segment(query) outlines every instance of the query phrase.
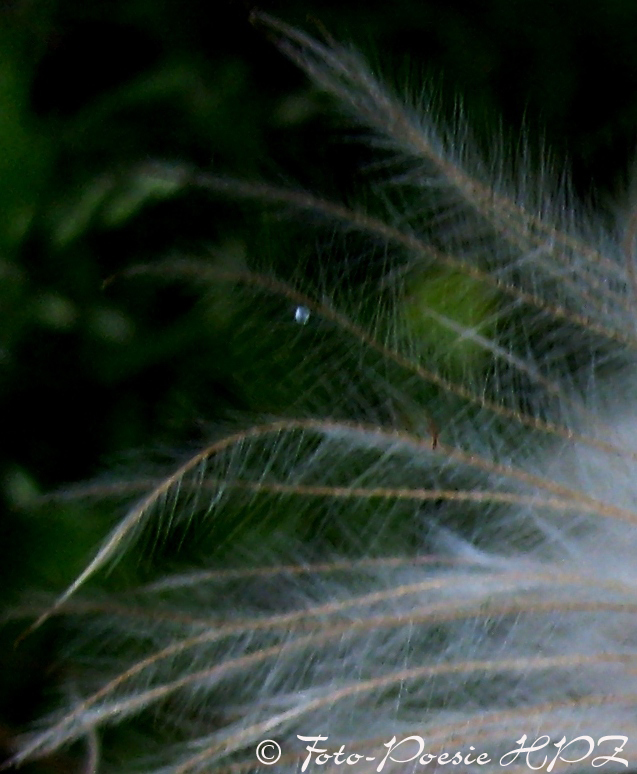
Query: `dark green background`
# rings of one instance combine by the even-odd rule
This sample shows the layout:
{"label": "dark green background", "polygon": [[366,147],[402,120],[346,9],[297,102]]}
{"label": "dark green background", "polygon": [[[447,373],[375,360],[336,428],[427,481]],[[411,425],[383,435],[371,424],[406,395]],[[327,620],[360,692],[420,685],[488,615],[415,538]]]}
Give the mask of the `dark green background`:
{"label": "dark green background", "polygon": [[[233,346],[222,304],[199,305],[195,289],[151,281],[102,283],[131,264],[185,255],[213,255],[232,268],[255,259],[294,271],[297,250],[313,251],[313,235],[301,242],[281,220],[148,177],[149,163],[184,164],[249,179],[297,182],[333,193],[349,194],[363,188],[367,152],[352,142],[345,124],[329,114],[330,105],[276,49],[263,31],[250,26],[245,5],[197,0],[55,1],[17,0],[0,8],[0,501],[0,582],[7,608],[17,603],[28,588],[58,591],[72,578],[111,522],[106,509],[75,504],[41,507],[38,496],[116,468],[130,469],[147,449],[157,455],[194,446],[206,437],[205,425],[244,412],[276,412],[290,397],[273,386],[274,367],[266,361],[250,382],[236,377],[254,357],[249,347]],[[543,157],[558,177],[568,169],[577,195],[607,223],[627,208],[637,128],[637,5],[631,0],[485,0],[485,2],[265,3],[260,8],[319,35],[322,26],[338,39],[354,41],[396,85],[418,94],[425,84],[436,93],[442,114],[452,115],[458,97],[486,154],[503,132],[505,153],[516,156],[525,137],[534,160]],[[51,632],[37,634],[14,651],[12,641],[21,626],[9,625],[0,641],[0,739],[7,743],[44,706],[57,669]],[[42,764],[41,771],[74,771],[62,757]]]}

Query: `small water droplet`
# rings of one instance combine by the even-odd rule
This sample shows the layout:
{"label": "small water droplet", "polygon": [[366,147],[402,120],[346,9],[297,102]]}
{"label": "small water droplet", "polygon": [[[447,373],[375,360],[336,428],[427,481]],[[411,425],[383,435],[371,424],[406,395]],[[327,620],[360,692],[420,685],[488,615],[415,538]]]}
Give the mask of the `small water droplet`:
{"label": "small water droplet", "polygon": [[307,307],[303,306],[298,306],[295,310],[294,315],[294,319],[298,324],[305,325],[308,321],[310,317],[310,311]]}

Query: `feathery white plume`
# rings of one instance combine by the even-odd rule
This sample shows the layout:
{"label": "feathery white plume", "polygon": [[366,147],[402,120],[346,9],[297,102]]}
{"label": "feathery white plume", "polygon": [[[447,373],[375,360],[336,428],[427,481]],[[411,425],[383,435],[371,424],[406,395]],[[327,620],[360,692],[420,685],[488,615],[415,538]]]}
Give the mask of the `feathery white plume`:
{"label": "feathery white plume", "polygon": [[[327,297],[320,282],[305,278],[285,282],[263,272],[224,273],[192,259],[132,268],[129,273],[229,284],[237,298],[254,299],[273,317],[272,340],[302,347],[303,409],[221,435],[161,480],[91,492],[109,497],[144,491],[82,574],[49,612],[76,618],[93,665],[77,699],[26,740],[15,762],[29,760],[139,714],[162,720],[168,740],[126,767],[163,774],[327,770],[409,772],[446,763],[429,757],[448,753],[456,771],[516,768],[621,770],[637,762],[637,429],[633,383],[637,341],[632,241],[579,218],[566,191],[535,187],[522,172],[514,183],[472,154],[465,135],[439,130],[426,104],[410,107],[376,79],[358,53],[331,42],[321,43],[279,21],[258,15],[280,46],[319,86],[336,97],[383,157],[387,180],[371,210],[359,209],[303,191],[179,171],[183,181],[224,195],[284,206],[368,244],[369,275],[362,292],[345,282]],[[196,525],[232,525],[248,541],[243,565],[176,575],[117,599],[87,601],[76,593],[87,579],[145,534],[160,540]]]}

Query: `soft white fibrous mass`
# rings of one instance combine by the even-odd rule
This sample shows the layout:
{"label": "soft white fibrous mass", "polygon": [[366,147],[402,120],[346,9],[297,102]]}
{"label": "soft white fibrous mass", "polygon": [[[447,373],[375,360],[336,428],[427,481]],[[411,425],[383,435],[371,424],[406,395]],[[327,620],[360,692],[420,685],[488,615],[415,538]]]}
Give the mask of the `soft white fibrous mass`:
{"label": "soft white fibrous mass", "polygon": [[[613,234],[583,215],[559,187],[534,186],[531,171],[509,181],[501,159],[483,159],[468,146],[463,129],[441,129],[425,98],[413,103],[392,93],[353,49],[318,41],[269,17],[257,16],[284,52],[341,105],[382,159],[386,178],[374,206],[364,208],[299,189],[186,173],[187,182],[231,199],[251,199],[292,212],[311,229],[330,229],[368,243],[369,278],[332,287],[260,271],[222,272],[194,260],[173,262],[165,272],[223,284],[279,322],[255,333],[255,352],[269,336],[274,350],[299,346],[307,400],[302,409],[222,429],[207,445],[159,478],[120,488],[133,503],[81,576],[46,615],[63,614],[82,630],[81,647],[98,649],[85,678],[74,669],[72,700],[25,741],[16,761],[32,759],[112,726],[150,718],[168,732],[127,769],[176,774],[284,771],[317,770],[319,754],[325,770],[408,772],[429,769],[500,771],[506,761],[512,770],[624,770],[637,765],[637,423],[635,412],[636,295],[632,254],[619,227]],[[149,534],[155,542],[197,526],[221,524],[240,542],[223,562],[165,578],[107,603],[83,596],[83,582]],[[158,267],[135,267],[130,272],[151,273]]]}

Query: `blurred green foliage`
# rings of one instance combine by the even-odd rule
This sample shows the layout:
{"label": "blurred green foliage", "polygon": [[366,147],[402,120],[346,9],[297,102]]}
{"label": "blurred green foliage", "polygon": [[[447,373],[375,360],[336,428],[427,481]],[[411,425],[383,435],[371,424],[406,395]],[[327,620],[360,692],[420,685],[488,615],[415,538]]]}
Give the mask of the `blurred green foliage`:
{"label": "blurred green foliage", "polygon": [[[136,450],[185,448],[205,438],[203,425],[239,412],[277,412],[305,390],[303,369],[294,369],[296,354],[278,361],[250,346],[260,323],[236,325],[251,312],[221,290],[205,295],[187,283],[157,283],[149,279],[103,283],[132,264],[186,255],[212,256],[217,264],[238,271],[248,263],[279,266],[289,275],[310,265],[317,244],[279,220],[182,186],[169,172],[184,164],[250,179],[291,180],[346,197],[363,188],[368,151],[346,140],[352,135],[338,119],[322,117],[327,103],[252,25],[243,5],[192,0],[134,0],[84,3],[77,0],[15,0],[0,6],[0,385],[1,403],[0,496],[2,503],[0,580],[7,606],[29,588],[60,589],[72,578],[113,520],[107,509],[75,504],[33,509],[40,494],[130,462]],[[577,193],[605,205],[626,186],[637,125],[637,6],[630,0],[561,0],[466,0],[349,4],[319,1],[312,4],[263,2],[264,10],[312,30],[316,21],[338,39],[353,39],[401,89],[407,85],[416,96],[428,77],[435,83],[442,114],[452,116],[460,95],[481,147],[498,146],[516,156],[519,134],[527,136],[532,156],[540,157],[543,142],[552,149],[557,174],[571,167]],[[14,625],[1,638],[0,733],[9,745],[12,732],[39,712],[53,650],[44,634],[13,650]],[[434,304],[451,280],[445,276],[419,292]],[[136,573],[133,562],[119,573]],[[507,128],[500,141],[500,117]]]}

